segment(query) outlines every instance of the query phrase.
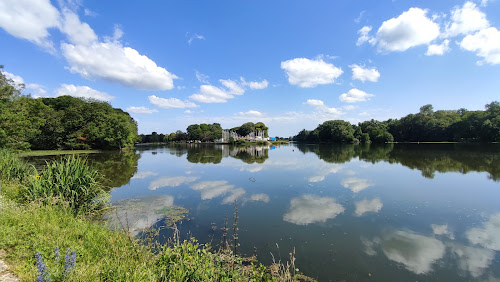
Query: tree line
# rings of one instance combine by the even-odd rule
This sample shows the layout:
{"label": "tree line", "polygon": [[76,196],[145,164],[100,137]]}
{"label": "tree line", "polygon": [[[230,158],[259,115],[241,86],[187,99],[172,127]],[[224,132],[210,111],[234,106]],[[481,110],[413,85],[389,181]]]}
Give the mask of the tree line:
{"label": "tree line", "polygon": [[0,66],[0,148],[7,148],[20,150],[35,149],[120,149],[133,146],[137,139],[137,125],[134,119],[126,112],[117,108],[113,108],[110,104],[90,99],[85,99],[68,96],[62,96],[54,98],[32,98],[28,95],[23,95],[24,85],[16,85],[12,80],[7,78],[1,70],[4,66]]}
{"label": "tree line", "polygon": [[315,129],[310,131],[304,129],[293,137],[293,141],[316,143],[380,143],[403,142],[500,142],[500,103],[495,101],[485,105],[485,111],[470,111],[464,108],[457,110],[442,110],[434,111],[433,106],[429,105],[422,106],[418,114],[410,114],[400,119],[391,119],[384,121],[372,120],[354,124],[341,120],[326,121]]}
{"label": "tree line", "polygon": [[[203,124],[193,124],[188,126],[185,132],[178,130],[175,132],[169,134],[165,134],[154,132],[150,134],[143,134],[139,135],[140,141],[142,143],[153,143],[176,142],[191,141],[212,142],[222,138],[223,129],[219,123],[207,124],[201,123]],[[265,138],[268,137],[268,128],[264,123],[260,122],[255,123],[251,122],[248,122],[228,130],[235,132],[241,136],[246,136],[252,132],[262,131]]]}

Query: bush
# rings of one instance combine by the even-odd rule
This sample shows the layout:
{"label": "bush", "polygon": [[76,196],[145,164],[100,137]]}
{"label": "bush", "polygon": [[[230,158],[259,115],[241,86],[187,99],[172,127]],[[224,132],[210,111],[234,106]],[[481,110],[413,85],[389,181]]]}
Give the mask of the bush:
{"label": "bush", "polygon": [[105,207],[109,199],[109,195],[102,186],[99,181],[101,177],[97,170],[87,164],[87,160],[72,156],[61,158],[61,161],[53,161],[47,164],[47,165],[40,174],[29,177],[26,187],[20,191],[21,197],[27,201],[39,201],[44,204],[68,204],[76,214],[83,213],[87,214],[97,212]]}
{"label": "bush", "polygon": [[0,149],[0,179],[9,182],[15,180],[19,180],[20,182],[30,175],[34,175],[35,169],[33,165],[28,164],[17,157],[16,155],[9,151],[4,149]]}

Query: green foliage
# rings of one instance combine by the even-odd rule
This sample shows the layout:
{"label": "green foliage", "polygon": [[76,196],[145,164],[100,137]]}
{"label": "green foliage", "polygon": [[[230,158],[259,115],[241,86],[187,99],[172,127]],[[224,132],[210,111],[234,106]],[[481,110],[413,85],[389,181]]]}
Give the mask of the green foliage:
{"label": "green foliage", "polygon": [[192,240],[164,247],[162,253],[157,260],[158,278],[159,281],[252,281],[269,281],[273,279],[264,266],[260,264],[245,266],[242,259],[234,256],[223,253],[212,253],[209,246],[201,247],[195,239],[190,239]]}
{"label": "green foliage", "polygon": [[99,181],[100,175],[95,169],[87,165],[87,160],[71,156],[60,160],[48,163],[40,174],[29,178],[25,189],[20,191],[22,198],[29,202],[39,201],[44,204],[67,204],[77,214],[86,214],[98,212],[105,207],[109,197],[102,186]]}
{"label": "green foliage", "polygon": [[155,280],[154,254],[136,240],[127,236],[125,232],[111,230],[104,224],[88,220],[82,217],[74,216],[73,210],[59,206],[46,206],[35,204],[20,206],[0,199],[0,215],[0,248],[8,252],[8,260],[17,276],[23,281],[35,281],[37,274],[35,263],[35,253],[40,252],[49,270],[58,270],[58,264],[55,259],[54,248],[58,247],[62,250],[69,248],[77,251],[76,267],[64,281],[150,281]]}
{"label": "green foliage", "polygon": [[21,182],[29,176],[34,174],[36,170],[35,170],[34,166],[27,163],[19,159],[16,155],[9,151],[4,149],[0,149],[0,179],[8,182],[12,181],[16,181]]}
{"label": "green foliage", "polygon": [[362,137],[366,132],[369,136],[369,140],[373,143],[412,142],[449,142],[453,141],[464,142],[476,141],[487,142],[500,142],[500,103],[495,101],[485,105],[485,111],[469,111],[463,108],[455,111],[445,110],[434,111],[433,106],[429,104],[422,106],[418,114],[410,114],[400,119],[391,119],[382,122],[374,120],[366,121],[352,126],[353,134],[351,139],[351,132],[344,121],[328,121],[320,125],[313,131],[302,130],[292,139],[298,142],[309,142],[313,143],[326,142],[335,142],[348,143],[359,140],[363,143],[367,142],[366,137]]}
{"label": "green foliage", "polygon": [[211,124],[194,124],[187,127],[187,139],[192,141],[197,140],[205,142],[212,142],[218,139],[222,138],[222,126],[218,123]]}

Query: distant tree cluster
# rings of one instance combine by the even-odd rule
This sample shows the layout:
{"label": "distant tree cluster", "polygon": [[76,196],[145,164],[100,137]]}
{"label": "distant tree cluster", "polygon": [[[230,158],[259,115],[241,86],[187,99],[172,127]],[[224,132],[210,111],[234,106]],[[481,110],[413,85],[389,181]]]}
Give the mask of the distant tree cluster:
{"label": "distant tree cluster", "polygon": [[132,146],[137,139],[137,124],[129,114],[119,109],[111,107],[108,103],[65,96],[54,98],[41,98],[35,99],[21,94],[25,85],[16,85],[13,81],[6,78],[2,71],[0,71],[0,148],[4,147],[23,150],[28,149],[120,149]]}
{"label": "distant tree cluster", "polygon": [[153,132],[150,134],[140,134],[139,137],[139,143],[160,143],[175,142],[179,142],[186,141],[187,139],[187,133],[180,131],[182,130],[178,130],[175,132],[173,132],[169,134],[164,134],[162,133],[158,134],[157,132]]}
{"label": "distant tree cluster", "polygon": [[406,142],[442,142],[446,141],[469,142],[500,142],[500,103],[496,101],[486,105],[484,111],[469,111],[465,109],[453,110],[444,110],[434,111],[432,105],[422,106],[418,114],[410,114],[400,119],[390,119],[384,122],[373,120],[367,121],[353,125],[346,121],[338,120],[324,122],[312,131],[304,130],[300,131],[293,139],[298,142],[305,142],[318,143],[322,142],[345,143],[375,143]]}
{"label": "distant tree cluster", "polygon": [[242,136],[246,136],[250,134],[251,132],[255,132],[262,131],[264,135],[265,138],[269,137],[268,134],[268,128],[264,123],[260,122],[255,123],[255,124],[252,122],[248,122],[238,127],[231,128],[230,130],[235,132],[239,135]]}
{"label": "distant tree cluster", "polygon": [[218,123],[211,124],[195,124],[187,126],[187,139],[192,141],[197,140],[204,142],[212,142],[218,139],[222,138],[222,126]]}

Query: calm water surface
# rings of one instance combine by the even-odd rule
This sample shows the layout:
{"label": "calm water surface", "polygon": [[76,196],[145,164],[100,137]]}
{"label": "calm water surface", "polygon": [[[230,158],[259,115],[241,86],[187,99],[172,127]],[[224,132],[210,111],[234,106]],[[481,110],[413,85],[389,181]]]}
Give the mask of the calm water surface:
{"label": "calm water surface", "polygon": [[[91,160],[99,165],[109,180],[113,202],[127,212],[130,223],[135,230],[151,226],[160,227],[163,222],[158,210],[175,204],[189,209],[189,218],[180,225],[182,235],[191,234],[203,243],[210,242],[215,246],[221,241],[224,218],[227,214],[231,225],[235,199],[238,203],[241,253],[251,255],[256,247],[259,261],[268,264],[281,257],[284,261],[295,247],[298,268],[305,274],[323,281],[500,281],[500,145],[416,144],[383,146],[341,145],[294,145],[275,147],[259,147],[237,148],[224,145],[183,145],[160,147],[145,147],[129,153],[106,153],[90,156]],[[159,240],[172,234],[170,229],[161,229]]]}

